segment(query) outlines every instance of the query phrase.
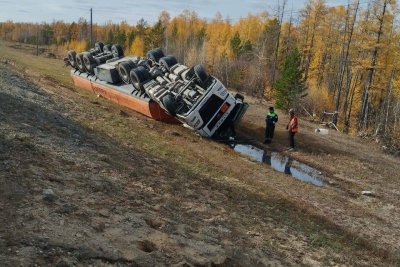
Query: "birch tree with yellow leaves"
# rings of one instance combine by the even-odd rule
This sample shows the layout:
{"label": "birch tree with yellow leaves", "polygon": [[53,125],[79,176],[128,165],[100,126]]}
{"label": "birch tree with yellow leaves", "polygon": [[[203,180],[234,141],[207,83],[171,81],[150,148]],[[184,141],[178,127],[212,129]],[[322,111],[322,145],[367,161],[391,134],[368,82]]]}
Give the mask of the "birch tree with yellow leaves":
{"label": "birch tree with yellow leaves", "polygon": [[[150,24],[141,18],[134,26],[126,22],[98,24],[93,25],[95,40],[113,44],[119,42],[128,53],[140,56],[145,55],[149,49],[160,47],[168,54],[175,55],[178,61],[189,66],[200,63],[206,67],[207,71],[218,78],[229,88],[275,102],[277,94],[273,90],[273,84],[278,85],[284,80],[286,84],[292,84],[287,74],[288,58],[293,51],[298,51],[296,65],[302,76],[296,75],[296,80],[301,81],[304,92],[296,95],[296,104],[314,113],[318,113],[324,110],[337,111],[339,115],[336,124],[344,132],[360,134],[384,139],[393,144],[400,144],[400,75],[397,63],[400,59],[400,26],[397,20],[398,9],[396,0],[348,0],[347,4],[339,6],[328,6],[324,0],[309,0],[300,11],[287,11],[286,0],[277,1],[280,10],[273,16],[264,11],[256,14],[250,14],[234,21],[217,13],[213,19],[209,21],[200,17],[195,11],[185,10],[174,18],[166,11],[161,12],[157,22]],[[0,38],[8,41],[35,44],[38,36],[41,45],[46,45],[58,51],[64,56],[66,50],[73,49],[80,51],[87,49],[89,35],[88,22],[81,17],[77,22],[67,23],[60,21],[39,24],[29,23],[0,22]],[[288,88],[279,92],[279,97],[284,99]],[[283,17],[290,12],[290,18]]]}

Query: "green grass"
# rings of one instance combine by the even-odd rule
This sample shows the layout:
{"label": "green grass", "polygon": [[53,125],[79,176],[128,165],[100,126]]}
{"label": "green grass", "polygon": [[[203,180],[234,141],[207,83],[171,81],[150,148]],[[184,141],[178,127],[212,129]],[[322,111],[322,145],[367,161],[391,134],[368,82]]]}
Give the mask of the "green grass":
{"label": "green grass", "polygon": [[65,86],[72,87],[73,85],[72,81],[69,74],[69,68],[64,67],[63,63],[64,62],[58,59],[48,58],[42,56],[38,56],[28,53],[24,53],[19,50],[9,47],[12,43],[0,41],[0,58],[6,59],[13,62],[16,62],[20,68],[33,70],[39,73],[44,76],[60,82],[60,85]]}

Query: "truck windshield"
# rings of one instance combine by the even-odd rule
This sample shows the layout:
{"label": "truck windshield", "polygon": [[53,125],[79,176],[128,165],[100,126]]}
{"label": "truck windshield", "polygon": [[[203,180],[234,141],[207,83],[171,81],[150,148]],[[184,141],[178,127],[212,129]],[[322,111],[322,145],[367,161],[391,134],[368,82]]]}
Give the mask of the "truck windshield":
{"label": "truck windshield", "polygon": [[207,101],[205,105],[199,110],[199,113],[205,125],[209,122],[212,117],[217,113],[224,102],[224,100],[217,96],[213,94]]}

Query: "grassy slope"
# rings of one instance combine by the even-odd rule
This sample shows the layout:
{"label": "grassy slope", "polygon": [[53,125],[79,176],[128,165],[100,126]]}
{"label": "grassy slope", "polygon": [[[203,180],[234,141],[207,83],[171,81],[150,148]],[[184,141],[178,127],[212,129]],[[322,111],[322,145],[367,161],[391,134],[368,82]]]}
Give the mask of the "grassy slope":
{"label": "grassy slope", "polygon": [[[337,227],[320,216],[313,210],[282,192],[277,191],[273,183],[288,183],[288,186],[296,186],[295,182],[283,175],[272,172],[268,169],[238,157],[227,148],[211,141],[202,139],[178,125],[166,125],[146,118],[133,112],[126,111],[130,117],[119,116],[120,107],[102,99],[97,99],[91,94],[77,90],[74,96],[70,99],[71,92],[60,87],[60,95],[64,96],[65,101],[84,101],[88,105],[77,105],[75,110],[71,111],[73,117],[78,123],[112,139],[125,147],[134,149],[164,160],[185,177],[193,177],[209,184],[210,188],[219,189],[234,201],[226,202],[226,209],[233,213],[238,208],[234,206],[237,200],[245,200],[250,203],[262,203],[257,205],[265,206],[265,211],[273,220],[274,225],[288,229],[289,233],[305,238],[305,242],[310,250],[319,249],[326,251],[332,251],[338,255],[334,261],[347,264],[356,262],[359,257],[366,262],[371,261],[372,265],[379,263],[373,255],[381,253],[374,248],[370,248],[363,243],[362,239]],[[0,42],[0,58],[6,58],[16,63],[18,67],[34,74],[38,73],[69,88],[73,88],[68,69],[63,68],[60,60],[44,58],[22,53],[14,49],[10,49]],[[272,251],[285,254],[289,252],[275,246],[282,245],[279,240],[274,240],[274,231],[267,233],[266,228],[254,223],[253,218],[237,218],[237,224],[256,232],[261,232],[266,238],[262,242],[262,246],[270,246]],[[195,150],[203,146],[207,146],[207,155]],[[304,190],[317,193],[315,188],[306,184]],[[326,263],[330,261],[331,254],[327,253],[321,260]],[[178,132],[179,136],[165,134],[171,131]],[[263,218],[265,214],[252,214],[258,218]],[[268,179],[268,183],[260,181],[260,177]],[[344,259],[339,255],[347,255]],[[260,208],[254,211],[264,211]]]}
{"label": "grassy slope", "polygon": [[55,80],[59,82],[63,86],[73,86],[73,84],[68,73],[67,68],[64,68],[61,61],[57,59],[52,59],[25,53],[21,53],[21,51],[7,47],[5,43],[0,42],[0,55],[7,58],[17,62],[20,67],[26,69],[30,69],[35,71],[39,73],[45,77],[50,77]]}

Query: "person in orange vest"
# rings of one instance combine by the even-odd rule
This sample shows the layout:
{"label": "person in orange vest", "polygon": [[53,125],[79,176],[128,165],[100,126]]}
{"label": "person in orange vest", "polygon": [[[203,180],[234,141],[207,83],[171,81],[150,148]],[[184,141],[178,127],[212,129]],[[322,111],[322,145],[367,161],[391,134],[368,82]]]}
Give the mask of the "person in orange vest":
{"label": "person in orange vest", "polygon": [[290,109],[289,112],[290,120],[286,128],[287,128],[289,136],[290,144],[289,152],[295,149],[295,144],[294,137],[295,135],[298,131],[298,121],[296,116],[295,115],[294,109]]}

